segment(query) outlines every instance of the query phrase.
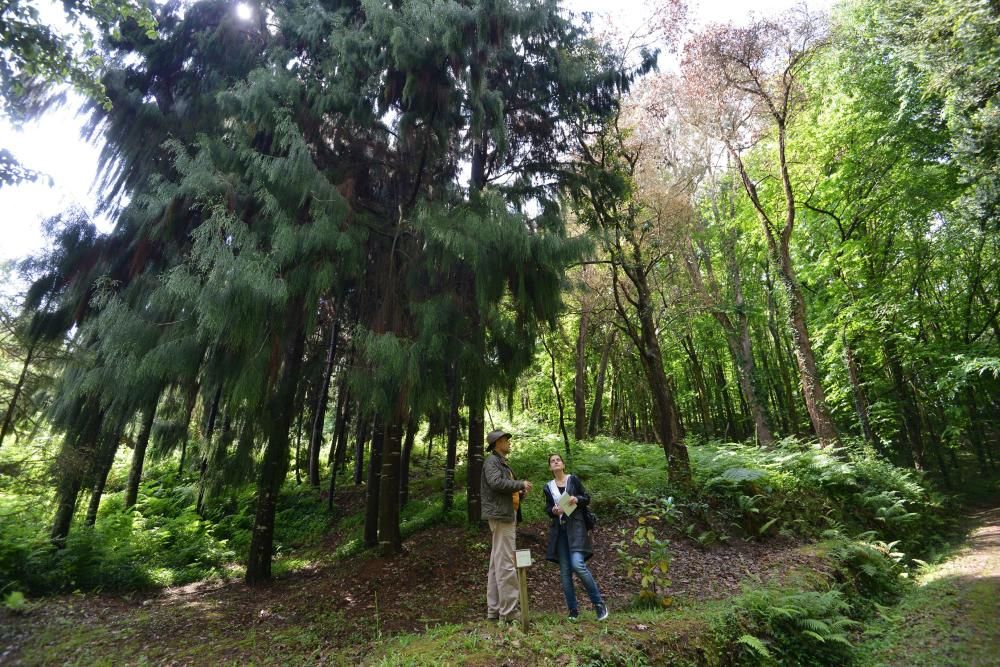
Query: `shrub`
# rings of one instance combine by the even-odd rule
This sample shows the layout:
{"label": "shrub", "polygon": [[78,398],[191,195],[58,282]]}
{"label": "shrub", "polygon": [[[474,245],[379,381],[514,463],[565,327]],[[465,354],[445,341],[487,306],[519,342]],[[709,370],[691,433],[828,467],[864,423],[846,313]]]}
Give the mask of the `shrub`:
{"label": "shrub", "polygon": [[849,639],[849,633],[860,624],[849,617],[850,606],[839,591],[785,591],[769,589],[750,589],[734,600],[729,610],[717,619],[712,632],[721,644],[721,653],[726,660],[739,665],[794,665],[843,664],[850,661],[853,647]]}

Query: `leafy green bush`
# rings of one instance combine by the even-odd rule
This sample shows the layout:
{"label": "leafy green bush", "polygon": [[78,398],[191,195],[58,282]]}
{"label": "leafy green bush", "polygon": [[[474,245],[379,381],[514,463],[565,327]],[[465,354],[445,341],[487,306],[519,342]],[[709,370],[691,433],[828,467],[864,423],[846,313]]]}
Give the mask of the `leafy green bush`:
{"label": "leafy green bush", "polygon": [[826,556],[834,563],[838,586],[850,602],[857,618],[870,614],[875,604],[889,604],[895,601],[904,590],[906,573],[902,565],[903,553],[895,550],[895,543],[887,543],[876,540],[871,542],[842,539],[837,539],[832,544]]}
{"label": "leafy green bush", "polygon": [[[647,515],[638,517],[638,525],[632,533],[631,538],[621,541],[615,545],[619,557],[626,566],[628,577],[639,576],[640,590],[636,605],[643,608],[660,608],[668,606],[672,600],[667,593],[671,582],[668,576],[670,557],[667,540],[659,537],[651,523],[660,518],[654,515]],[[637,553],[633,553],[632,546],[639,548]]]}
{"label": "leafy green bush", "polygon": [[716,521],[749,537],[759,537],[778,530],[807,537],[817,537],[825,528],[835,525],[848,526],[856,532],[876,531],[880,539],[899,542],[907,553],[921,554],[935,546],[948,524],[945,498],[923,485],[915,472],[898,468],[861,450],[842,450],[836,454],[786,438],[772,449],[767,450],[747,445],[710,443],[692,450],[692,465],[698,495],[715,509]]}
{"label": "leafy green bush", "polygon": [[849,616],[850,606],[838,590],[816,591],[785,591],[770,589],[750,589],[732,601],[731,607],[716,620],[712,632],[721,645],[721,654],[726,662],[742,665],[776,665],[802,666],[843,664],[850,662],[853,647],[848,634],[860,624]]}

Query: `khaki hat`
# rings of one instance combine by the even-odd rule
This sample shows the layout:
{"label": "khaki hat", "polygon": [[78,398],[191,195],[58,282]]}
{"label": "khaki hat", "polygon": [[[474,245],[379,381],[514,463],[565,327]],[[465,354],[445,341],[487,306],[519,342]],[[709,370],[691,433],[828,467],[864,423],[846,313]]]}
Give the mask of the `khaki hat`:
{"label": "khaki hat", "polygon": [[512,437],[511,433],[501,430],[494,430],[487,434],[486,441],[487,439],[487,450],[492,450],[498,440],[504,437]]}

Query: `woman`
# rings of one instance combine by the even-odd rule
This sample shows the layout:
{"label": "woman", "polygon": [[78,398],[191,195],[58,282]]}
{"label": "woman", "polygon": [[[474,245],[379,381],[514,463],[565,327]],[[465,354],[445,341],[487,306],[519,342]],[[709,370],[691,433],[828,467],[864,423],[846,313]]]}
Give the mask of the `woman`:
{"label": "woman", "polygon": [[[572,574],[576,573],[594,605],[598,620],[605,620],[608,616],[608,611],[592,575],[585,563],[593,554],[593,549],[583,516],[591,498],[578,477],[566,473],[564,462],[559,454],[552,454],[548,459],[553,478],[545,487],[546,511],[552,518],[546,556],[548,560],[559,564],[561,581],[571,621],[578,617],[578,609]],[[564,493],[568,493],[568,506],[575,507],[568,516],[558,502]]]}

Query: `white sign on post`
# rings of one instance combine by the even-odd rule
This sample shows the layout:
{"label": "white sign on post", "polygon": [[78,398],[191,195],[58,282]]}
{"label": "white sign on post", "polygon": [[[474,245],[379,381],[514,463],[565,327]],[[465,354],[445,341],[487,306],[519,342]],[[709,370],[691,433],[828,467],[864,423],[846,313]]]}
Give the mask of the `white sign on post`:
{"label": "white sign on post", "polygon": [[531,553],[530,550],[516,550],[516,567],[519,568],[528,567],[532,565]]}

